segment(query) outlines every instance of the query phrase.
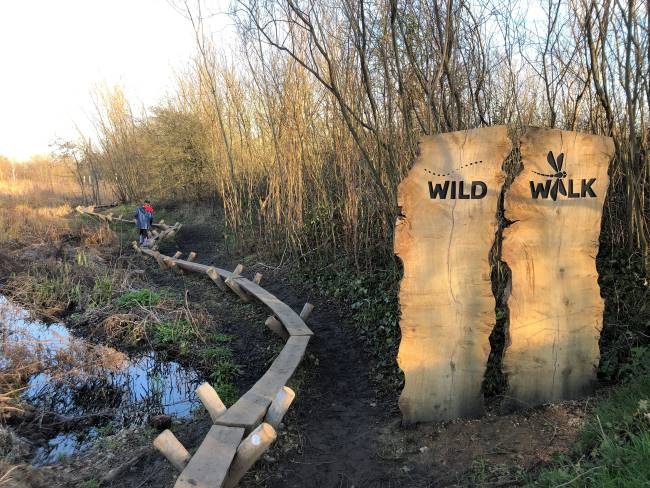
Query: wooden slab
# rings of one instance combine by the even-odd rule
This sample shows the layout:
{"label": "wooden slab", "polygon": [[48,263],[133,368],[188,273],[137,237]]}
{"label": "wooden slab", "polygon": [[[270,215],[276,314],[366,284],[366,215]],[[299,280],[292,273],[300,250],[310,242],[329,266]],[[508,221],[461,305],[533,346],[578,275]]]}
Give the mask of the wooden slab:
{"label": "wooden slab", "polygon": [[211,426],[208,433],[198,449],[176,481],[175,488],[216,488],[221,487],[244,434],[244,428],[220,426]]}
{"label": "wooden slab", "polygon": [[[512,291],[508,303],[510,311],[509,338],[503,364],[509,385],[509,396],[522,405],[534,405],[551,401],[578,397],[591,391],[599,358],[598,340],[602,326],[603,304],[599,291],[595,259],[597,253],[602,209],[608,185],[608,166],[613,153],[613,143],[610,138],[557,130],[530,128],[521,141],[521,152],[524,168],[505,196],[505,216],[515,222],[505,230],[501,257],[512,270]],[[556,165],[561,159],[566,176],[559,178],[539,175],[557,173],[549,161],[549,150]],[[561,179],[554,201],[553,184]],[[588,189],[583,188],[583,178]]]}
{"label": "wooden slab", "polygon": [[276,316],[285,327],[291,336],[311,336],[313,333],[301,318],[293,309],[257,284],[249,280],[242,277],[238,277],[233,279],[246,291],[252,294],[272,310]]}
{"label": "wooden slab", "polygon": [[310,337],[306,336],[291,336],[287,341],[283,349],[263,376],[232,406],[216,420],[216,424],[243,427],[249,429],[259,424],[264,417],[269,406],[281,388],[285,386],[299,365],[305,353]]}
{"label": "wooden slab", "polygon": [[402,215],[397,221],[395,235],[395,251],[404,264],[404,275],[400,286],[401,326],[402,338],[397,361],[405,376],[405,385],[399,403],[405,422],[440,420],[479,415],[483,409],[481,386],[490,349],[489,337],[495,322],[495,302],[491,288],[489,254],[495,238],[497,204],[503,180],[502,165],[511,150],[506,126],[491,127],[425,137],[420,142],[420,154],[414,166],[399,186],[398,199]]}

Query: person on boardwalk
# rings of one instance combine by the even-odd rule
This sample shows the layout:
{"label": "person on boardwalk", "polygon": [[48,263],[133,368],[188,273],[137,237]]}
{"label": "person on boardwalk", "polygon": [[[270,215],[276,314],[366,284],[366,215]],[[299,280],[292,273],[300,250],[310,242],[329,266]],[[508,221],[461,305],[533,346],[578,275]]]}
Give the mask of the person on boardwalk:
{"label": "person on boardwalk", "polygon": [[139,244],[144,246],[148,245],[148,233],[153,221],[154,210],[149,200],[145,200],[143,205],[137,208],[134,215],[136,225],[139,230]]}

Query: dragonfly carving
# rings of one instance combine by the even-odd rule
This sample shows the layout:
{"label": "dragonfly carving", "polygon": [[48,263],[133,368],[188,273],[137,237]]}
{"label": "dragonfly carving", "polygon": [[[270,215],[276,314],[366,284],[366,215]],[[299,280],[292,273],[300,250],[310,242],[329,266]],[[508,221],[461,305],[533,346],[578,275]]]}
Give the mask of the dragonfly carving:
{"label": "dragonfly carving", "polygon": [[534,171],[533,172],[538,175],[550,178],[554,178],[550,192],[551,197],[553,201],[557,200],[558,191],[561,195],[567,196],[567,192],[563,180],[567,175],[566,171],[563,170],[564,153],[560,153],[556,159],[554,156],[552,151],[549,151],[547,155],[547,161],[550,166],[555,172],[551,174],[545,174]]}

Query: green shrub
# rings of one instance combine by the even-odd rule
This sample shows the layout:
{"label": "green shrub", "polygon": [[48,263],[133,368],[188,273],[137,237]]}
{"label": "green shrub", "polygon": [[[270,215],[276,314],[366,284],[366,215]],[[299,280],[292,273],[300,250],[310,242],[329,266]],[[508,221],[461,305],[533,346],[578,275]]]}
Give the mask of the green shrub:
{"label": "green shrub", "polygon": [[[375,360],[374,378],[389,388],[399,387],[401,375],[395,360],[400,337],[398,295],[400,273],[397,261],[390,261],[381,269],[376,269],[372,272],[356,270],[352,263],[338,262],[335,267],[332,263],[320,269],[315,283],[328,295],[343,301],[351,308],[353,313],[352,322],[370,348]],[[307,268],[304,279],[314,278]]]}

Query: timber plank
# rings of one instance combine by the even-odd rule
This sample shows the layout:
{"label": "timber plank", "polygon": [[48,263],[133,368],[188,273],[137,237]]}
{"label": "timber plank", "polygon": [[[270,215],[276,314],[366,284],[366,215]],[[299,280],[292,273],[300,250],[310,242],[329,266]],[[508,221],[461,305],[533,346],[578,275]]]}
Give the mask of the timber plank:
{"label": "timber plank", "polygon": [[489,255],[498,225],[495,215],[504,175],[500,168],[512,149],[505,125],[426,136],[421,139],[419,157],[398,189],[398,203],[402,210],[395,227],[395,251],[404,264],[404,274],[400,285],[401,333],[398,362],[405,375],[405,386],[400,397],[399,404],[405,422],[442,421],[458,417],[474,417],[483,412],[481,387],[490,350],[489,337],[495,322]]}
{"label": "timber plank", "polygon": [[243,277],[233,278],[243,289],[252,294],[270,308],[274,312],[276,316],[285,327],[291,336],[311,336],[313,333],[297,313],[286,304],[257,284]]}
{"label": "timber plank", "polygon": [[244,428],[221,426],[211,426],[208,433],[198,449],[176,481],[175,488],[216,488],[222,486],[238,447],[244,435]]}
{"label": "timber plank", "polygon": [[[596,370],[599,360],[599,340],[603,317],[603,301],[600,295],[595,258],[597,254],[602,212],[609,181],[607,171],[614,150],[612,138],[552,129],[529,128],[521,140],[522,171],[505,195],[505,216],[514,223],[503,230],[502,259],[511,269],[512,285],[508,305],[510,311],[508,336],[502,367],[508,378],[508,400],[516,406],[531,406],[543,403],[580,397],[591,392],[596,380]],[[559,177],[551,164],[559,165]],[[589,193],[585,189],[585,182],[589,182]],[[557,194],[550,190],[554,184]]]}
{"label": "timber plank", "polygon": [[269,406],[281,388],[285,386],[294,373],[301,361],[307,348],[310,336],[292,336],[287,341],[283,349],[263,376],[239,400],[217,419],[216,424],[222,425],[251,428],[258,424],[264,417]]}

